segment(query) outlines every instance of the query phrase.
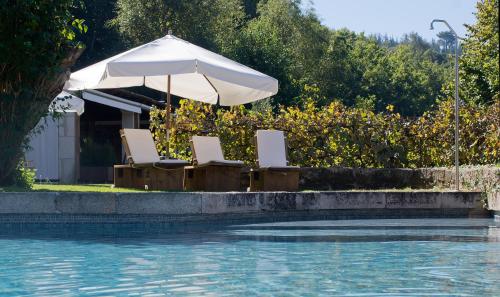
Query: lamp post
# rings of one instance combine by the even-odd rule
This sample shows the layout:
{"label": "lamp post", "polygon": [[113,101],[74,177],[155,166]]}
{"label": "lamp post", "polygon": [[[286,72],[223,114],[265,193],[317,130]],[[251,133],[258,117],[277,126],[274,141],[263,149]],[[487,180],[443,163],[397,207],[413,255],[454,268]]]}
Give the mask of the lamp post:
{"label": "lamp post", "polygon": [[430,25],[430,30],[433,30],[434,28],[433,24],[439,22],[444,23],[449,29],[455,38],[455,172],[455,187],[458,192],[460,188],[459,183],[459,96],[458,92],[459,88],[459,76],[458,53],[458,43],[460,38],[451,26],[444,20],[438,19],[434,19]]}

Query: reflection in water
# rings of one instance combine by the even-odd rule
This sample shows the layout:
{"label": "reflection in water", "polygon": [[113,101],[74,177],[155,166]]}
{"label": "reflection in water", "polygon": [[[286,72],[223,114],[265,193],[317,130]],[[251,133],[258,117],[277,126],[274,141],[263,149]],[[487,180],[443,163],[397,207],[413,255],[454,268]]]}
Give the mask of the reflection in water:
{"label": "reflection in water", "polygon": [[60,296],[64,295],[79,296],[127,295],[154,296],[172,295],[189,296],[303,296],[390,295],[421,296],[438,295],[500,296],[500,225],[492,220],[380,220],[293,222],[266,224],[232,225],[210,227],[195,225],[175,229],[159,225],[76,225],[4,225],[0,230],[0,296]]}

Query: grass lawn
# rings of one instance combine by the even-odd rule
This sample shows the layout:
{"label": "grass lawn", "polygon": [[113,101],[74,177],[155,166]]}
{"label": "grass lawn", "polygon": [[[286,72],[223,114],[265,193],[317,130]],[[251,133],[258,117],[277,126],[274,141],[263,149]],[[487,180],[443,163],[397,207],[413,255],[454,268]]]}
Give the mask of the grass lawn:
{"label": "grass lawn", "polygon": [[[160,192],[158,191],[148,191],[130,188],[116,188],[109,184],[78,184],[74,185],[64,184],[40,184],[36,183],[31,191],[38,192],[108,192],[113,193],[136,192]],[[419,189],[404,188],[400,189],[377,189],[373,190],[367,189],[361,189],[341,190],[339,191],[358,192],[374,191],[377,192],[410,192],[433,191],[442,192],[451,191],[448,189],[437,188],[425,189]],[[6,187],[0,188],[0,192],[26,192],[25,189],[14,187]],[[319,192],[316,190],[302,190],[302,192]]]}
{"label": "grass lawn", "polygon": [[[55,184],[34,184],[32,191],[45,192],[146,192],[143,190],[127,188],[115,188],[110,184],[79,184],[75,185]],[[0,192],[25,192],[26,190],[14,187],[8,187],[4,188],[0,188]]]}

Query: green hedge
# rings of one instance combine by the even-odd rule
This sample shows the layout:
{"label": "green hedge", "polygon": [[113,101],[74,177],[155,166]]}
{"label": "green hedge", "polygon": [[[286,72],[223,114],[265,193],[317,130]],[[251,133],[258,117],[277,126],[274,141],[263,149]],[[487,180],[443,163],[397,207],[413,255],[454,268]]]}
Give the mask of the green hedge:
{"label": "green hedge", "polygon": [[[453,165],[454,121],[454,109],[453,100],[443,101],[434,109],[417,118],[407,118],[393,112],[393,106],[389,105],[384,113],[376,113],[367,109],[346,107],[337,101],[319,109],[311,99],[302,108],[296,107],[282,108],[279,112],[263,111],[256,112],[241,106],[217,110],[212,106],[188,100],[181,100],[170,133],[170,156],[188,160],[191,156],[189,141],[190,135],[216,135],[220,137],[226,158],[243,160],[251,166],[255,161],[255,150],[252,139],[257,129],[276,129],[285,131],[288,139],[289,147],[289,162],[294,165],[307,166],[384,167],[425,167]],[[498,164],[500,153],[500,135],[499,128],[500,100],[491,105],[483,106],[464,105],[460,109],[460,164]],[[165,111],[154,108],[151,112],[150,127],[160,152],[165,155],[165,132],[164,123]]]}

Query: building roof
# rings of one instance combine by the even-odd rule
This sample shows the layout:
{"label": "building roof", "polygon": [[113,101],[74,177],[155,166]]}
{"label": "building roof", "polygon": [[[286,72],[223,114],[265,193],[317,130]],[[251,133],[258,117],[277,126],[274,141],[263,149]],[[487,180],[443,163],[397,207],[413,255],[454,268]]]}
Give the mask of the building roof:
{"label": "building roof", "polygon": [[126,89],[102,89],[101,92],[116,96],[125,99],[141,103],[147,105],[154,105],[163,108],[165,107],[165,102],[163,101],[156,100],[148,96],[134,92],[131,91]]}
{"label": "building roof", "polygon": [[148,111],[151,109],[151,105],[147,105],[110,94],[103,92],[95,90],[84,90],[81,97],[86,100],[94,102],[119,109],[140,114],[143,110]]}

